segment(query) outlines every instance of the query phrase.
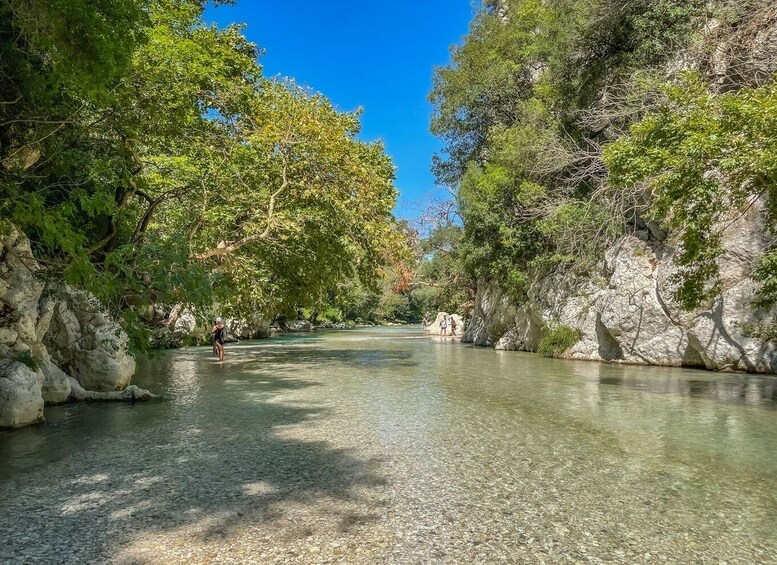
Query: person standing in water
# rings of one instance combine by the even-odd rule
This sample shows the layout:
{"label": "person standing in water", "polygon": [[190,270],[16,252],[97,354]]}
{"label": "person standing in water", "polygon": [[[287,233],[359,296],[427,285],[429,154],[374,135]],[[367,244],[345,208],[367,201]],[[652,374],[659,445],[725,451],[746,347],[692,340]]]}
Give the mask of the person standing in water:
{"label": "person standing in water", "polygon": [[224,361],[224,349],[225,327],[220,317],[217,317],[215,321],[216,322],[212,330],[213,338],[213,343],[216,350],[219,361]]}
{"label": "person standing in water", "polygon": [[440,323],[440,335],[443,336],[447,336],[447,315],[444,315],[441,320]]}
{"label": "person standing in water", "polygon": [[451,314],[450,319],[451,336],[456,336],[457,323],[454,317]]}

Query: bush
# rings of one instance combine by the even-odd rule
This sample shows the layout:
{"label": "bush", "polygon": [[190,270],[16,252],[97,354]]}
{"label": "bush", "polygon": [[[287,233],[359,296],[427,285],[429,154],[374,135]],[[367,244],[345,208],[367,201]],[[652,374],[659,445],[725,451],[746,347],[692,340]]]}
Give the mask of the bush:
{"label": "bush", "polygon": [[338,323],[343,322],[343,315],[341,310],[337,308],[330,307],[325,309],[319,314],[318,319],[319,323],[327,322]]}
{"label": "bush", "polygon": [[538,353],[543,356],[551,358],[559,356],[578,342],[583,337],[579,330],[563,325],[558,325],[551,328],[549,328],[541,340],[538,347]]}
{"label": "bush", "polygon": [[[706,308],[709,301],[720,294],[722,282],[718,261],[723,253],[722,236],[735,218],[752,207],[755,200],[763,196],[766,200],[765,218],[768,230],[773,230],[777,219],[777,184],[773,181],[777,173],[777,162],[774,157],[777,144],[777,82],[720,94],[707,84],[701,75],[689,73],[664,87],[665,98],[660,108],[632,126],[629,134],[606,146],[604,156],[612,189],[623,192],[637,190],[651,195],[649,214],[653,219],[665,219],[665,225],[677,235],[679,252],[675,259],[678,269],[673,277],[676,287],[674,298],[687,310]],[[759,305],[769,307],[777,298],[777,261],[767,253],[753,275],[762,286],[758,299]]]}
{"label": "bush", "polygon": [[28,352],[16,354],[13,358],[14,361],[22,363],[28,366],[32,370],[37,372],[40,367],[40,361],[34,357]]}
{"label": "bush", "polygon": [[755,324],[743,323],[741,324],[737,324],[745,337],[758,339],[764,342],[768,342],[770,341],[777,342],[777,323],[757,323]]}

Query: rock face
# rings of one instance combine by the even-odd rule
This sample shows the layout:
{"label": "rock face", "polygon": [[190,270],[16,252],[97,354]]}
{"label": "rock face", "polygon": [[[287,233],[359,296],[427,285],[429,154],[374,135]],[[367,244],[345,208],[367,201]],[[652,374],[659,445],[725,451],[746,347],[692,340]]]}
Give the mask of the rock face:
{"label": "rock face", "polygon": [[[4,226],[5,233],[0,238],[0,427],[19,427],[43,421],[44,404],[56,404],[75,398],[73,383],[81,390],[100,391],[117,391],[127,389],[136,363],[126,350],[127,338],[118,325],[104,314],[100,306],[93,297],[62,285],[44,284],[36,277],[39,267],[32,254],[28,240],[12,227]],[[144,395],[133,390],[133,398],[143,399]]]}
{"label": "rock face", "polygon": [[43,400],[47,404],[58,404],[66,402],[71,395],[71,378],[67,374],[52,363],[48,362],[43,364],[41,368],[44,374],[44,381],[41,390]]}
{"label": "rock face", "polygon": [[42,372],[34,370],[23,363],[9,359],[5,359],[0,362],[0,427],[6,427],[13,428],[43,421],[44,400],[41,394],[41,389],[44,379]]}
{"label": "rock face", "polygon": [[527,303],[517,305],[493,285],[482,282],[479,286],[474,312],[462,341],[508,350],[535,351],[547,329],[556,325],[563,325],[580,330],[583,338],[564,353],[567,358],[656,365],[701,367],[713,370],[730,370],[754,372],[777,372],[777,347],[746,335],[745,326],[773,321],[775,313],[755,310],[751,305],[757,286],[748,275],[768,244],[760,207],[756,205],[726,230],[724,241],[725,255],[721,258],[722,294],[702,311],[684,312],[672,299],[675,249],[670,241],[661,241],[648,232],[624,237],[606,253],[601,276],[584,279],[561,278],[543,281],[532,288]]}
{"label": "rock face", "polygon": [[314,330],[313,326],[310,321],[306,320],[295,320],[291,321],[287,321],[282,331],[295,333],[300,332],[309,332]]}
{"label": "rock face", "polygon": [[79,382],[85,389],[105,392],[125,389],[129,385],[131,378],[135,371],[135,360],[127,353],[127,337],[115,321],[111,320],[102,310],[101,305],[87,293],[68,288],[63,285],[51,289],[55,304],[49,326],[43,340],[55,364]]}
{"label": "rock face", "polygon": [[[168,320],[168,327],[172,332],[186,335],[190,335],[197,331],[198,327],[196,316],[193,310],[181,304],[174,306]],[[199,328],[204,331],[210,328]]]}
{"label": "rock face", "polygon": [[456,322],[456,335],[461,336],[464,330],[464,320],[459,314],[449,314],[445,312],[439,312],[434,322],[425,327],[425,332],[431,335],[442,335],[441,326],[444,319],[448,318],[446,331],[446,335],[452,335],[451,330],[452,332],[450,318],[453,318]]}
{"label": "rock face", "polygon": [[[176,348],[195,345],[209,345],[212,341],[212,320],[215,316],[208,314],[204,322],[191,307],[179,304],[169,309],[167,315],[161,314],[160,319],[164,322],[153,331],[154,345],[159,348]],[[268,321],[258,316],[247,318],[228,318],[224,320],[227,341],[232,342],[239,340],[266,338],[270,336],[270,325]]]}
{"label": "rock face", "polygon": [[270,322],[259,317],[255,317],[252,319],[244,319],[228,318],[225,323],[227,331],[227,335],[239,339],[262,339],[270,336]]}

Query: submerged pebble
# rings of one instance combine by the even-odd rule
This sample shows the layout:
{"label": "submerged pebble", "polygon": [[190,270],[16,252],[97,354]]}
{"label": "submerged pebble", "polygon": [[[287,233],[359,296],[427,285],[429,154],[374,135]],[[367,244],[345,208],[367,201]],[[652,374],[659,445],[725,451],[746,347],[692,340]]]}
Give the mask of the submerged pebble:
{"label": "submerged pebble", "polygon": [[[689,380],[721,378],[691,371],[546,360],[523,354],[507,354],[437,341],[412,339],[413,328],[391,328],[286,338],[227,348],[227,363],[214,366],[206,349],[185,349],[139,365],[140,385],[164,393],[168,402],[131,406],[92,405],[54,408],[45,427],[0,434],[0,563],[42,563],[632,563],[767,562],[777,554],[777,449],[777,413],[772,406],[743,405],[687,393]],[[614,373],[624,384],[612,385]]]}

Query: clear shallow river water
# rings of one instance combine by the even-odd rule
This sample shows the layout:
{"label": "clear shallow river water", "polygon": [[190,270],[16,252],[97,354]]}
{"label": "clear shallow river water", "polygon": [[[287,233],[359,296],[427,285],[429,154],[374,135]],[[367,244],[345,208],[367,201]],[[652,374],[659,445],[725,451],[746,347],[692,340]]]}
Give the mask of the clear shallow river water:
{"label": "clear shallow river water", "polygon": [[208,347],[172,351],[160,359],[140,362],[135,382],[165,396],[165,401],[132,405],[86,404],[47,408],[47,424],[0,435],[0,563],[252,563],[427,563],[558,562],[777,563],[777,378],[552,360],[531,355],[474,348],[445,339],[424,337],[418,328],[383,328],[321,333],[228,346],[224,365],[211,360]]}

